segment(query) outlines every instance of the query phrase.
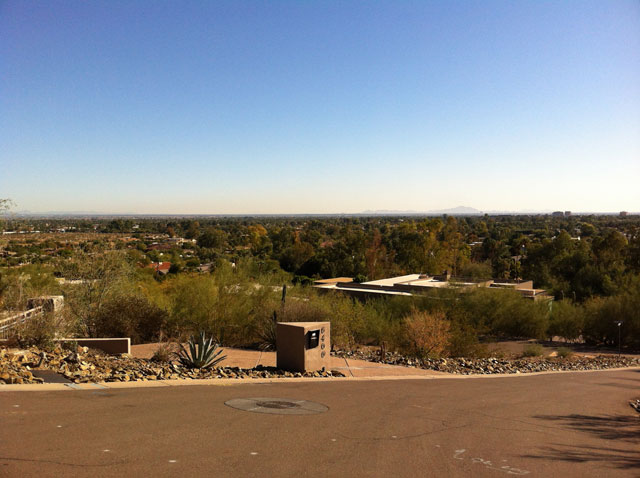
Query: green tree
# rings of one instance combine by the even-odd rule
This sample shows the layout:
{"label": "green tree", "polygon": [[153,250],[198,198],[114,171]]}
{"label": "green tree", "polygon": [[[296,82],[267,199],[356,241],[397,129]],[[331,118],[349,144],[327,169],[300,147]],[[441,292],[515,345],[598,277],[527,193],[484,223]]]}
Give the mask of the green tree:
{"label": "green tree", "polygon": [[197,244],[199,247],[215,249],[222,249],[226,245],[227,239],[227,235],[224,231],[217,228],[209,227],[199,236],[197,240]]}
{"label": "green tree", "polygon": [[[0,199],[0,216],[4,215],[14,207],[15,207],[15,203],[10,199],[6,198],[4,199]],[[0,219],[0,228],[4,229],[4,221],[1,216]]]}

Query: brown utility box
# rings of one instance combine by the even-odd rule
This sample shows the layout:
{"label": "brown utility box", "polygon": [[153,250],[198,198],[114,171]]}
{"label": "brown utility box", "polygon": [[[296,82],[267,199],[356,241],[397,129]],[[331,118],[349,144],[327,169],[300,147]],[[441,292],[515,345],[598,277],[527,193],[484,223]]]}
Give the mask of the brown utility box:
{"label": "brown utility box", "polygon": [[279,322],[276,329],[277,365],[279,369],[297,372],[310,372],[323,370],[330,370],[330,322]]}

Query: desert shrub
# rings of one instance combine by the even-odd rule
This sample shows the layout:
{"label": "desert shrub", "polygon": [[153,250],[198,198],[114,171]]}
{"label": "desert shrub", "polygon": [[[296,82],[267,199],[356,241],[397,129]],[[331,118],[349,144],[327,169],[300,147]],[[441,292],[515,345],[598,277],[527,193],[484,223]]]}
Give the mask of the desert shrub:
{"label": "desert shrub", "polygon": [[364,331],[364,326],[366,319],[366,306],[362,303],[343,296],[335,297],[339,300],[329,300],[332,298],[328,295],[323,297],[322,308],[326,311],[328,319],[331,323],[331,339],[334,344],[339,347],[351,347],[356,344],[363,343],[366,339]]}
{"label": "desert shrub", "polygon": [[358,283],[362,283],[367,281],[368,280],[366,276],[362,274],[357,274],[353,279],[354,282]]}
{"label": "desert shrub", "polygon": [[557,352],[557,356],[561,358],[568,358],[572,356],[574,352],[570,349],[566,347],[559,347],[556,352]]}
{"label": "desert shrub", "polygon": [[309,301],[292,297],[279,309],[278,316],[278,321],[285,322],[304,322],[325,321],[329,319],[328,311],[319,303]]}
{"label": "desert shrub", "polygon": [[547,333],[548,337],[559,336],[567,340],[575,340],[579,338],[582,333],[584,326],[584,311],[582,306],[566,301],[557,301],[552,304],[552,311]]}
{"label": "desert shrub", "polygon": [[257,257],[241,257],[235,262],[236,266],[232,267],[229,262],[222,260],[216,262],[216,269],[214,275],[220,283],[240,282],[245,283],[249,282],[255,284],[278,286],[290,282],[293,275],[281,269],[277,260],[256,258]]}
{"label": "desert shrub", "polygon": [[400,319],[394,320],[385,312],[385,308],[376,301],[364,303],[341,294],[318,294],[315,290],[303,287],[294,287],[289,290],[286,302],[283,307],[279,300],[273,304],[267,315],[263,313],[258,322],[258,330],[261,336],[263,345],[275,345],[275,321],[286,321],[294,322],[305,321],[327,321],[331,323],[331,338],[332,344],[340,348],[348,348],[358,344],[380,344],[383,340],[394,345],[399,328]]}
{"label": "desert shrub", "polygon": [[450,338],[450,324],[442,313],[415,310],[404,319],[406,339],[406,348],[407,352],[414,356],[422,358],[430,356],[440,357],[448,346]]}
{"label": "desert shrub", "polygon": [[102,308],[119,297],[128,294],[132,287],[133,267],[128,263],[126,254],[121,251],[112,251],[107,253],[98,252],[94,254],[78,253],[73,258],[60,261],[58,272],[65,278],[79,281],[78,282],[64,287],[65,307],[75,321],[78,333],[85,336],[98,336],[99,332],[96,328],[99,322],[105,316],[99,317]]}
{"label": "desert shrub", "polygon": [[125,295],[113,297],[100,308],[93,321],[92,328],[96,337],[130,337],[132,342],[136,344],[157,341],[166,325],[168,316],[167,312],[149,301],[145,297],[138,295]]}
{"label": "desert shrub", "polygon": [[280,302],[277,306],[274,303],[274,308],[270,316],[267,310],[263,310],[261,314],[256,313],[256,335],[258,338],[260,348],[264,350],[275,350],[276,346],[276,326],[277,322],[289,322],[328,321],[328,314],[316,304],[312,303],[305,299],[301,299],[296,297],[292,297],[285,303]]}
{"label": "desert shrub", "polygon": [[636,281],[629,284],[624,293],[605,298],[592,298],[584,303],[584,325],[583,336],[588,343],[613,345],[618,343],[618,327],[614,322],[619,320],[623,321],[620,331],[622,344],[636,347],[640,347],[640,281]]}
{"label": "desert shrub", "polygon": [[60,295],[60,287],[55,280],[53,273],[53,269],[48,266],[34,264],[14,269],[0,269],[0,310],[21,311],[26,310],[28,298],[44,295]]}
{"label": "desert shrub", "polygon": [[293,285],[301,285],[303,286],[308,285],[312,285],[313,283],[313,279],[309,277],[302,275],[295,275],[292,280]]}
{"label": "desert shrub", "polygon": [[274,311],[279,310],[281,292],[275,288],[248,280],[241,275],[230,273],[221,266],[214,275],[178,276],[167,285],[167,294],[169,298],[170,326],[173,336],[183,336],[200,331],[204,331],[222,345],[233,346],[255,346],[263,341],[261,330],[270,326]]}
{"label": "desert shrub", "polygon": [[164,342],[157,347],[152,356],[150,360],[157,362],[170,362],[175,353],[174,350],[176,345],[169,342]]}
{"label": "desert shrub", "polygon": [[75,340],[64,340],[66,341],[60,343],[61,348],[66,351],[71,352],[77,352],[79,346],[77,341]]}
{"label": "desert shrub", "polygon": [[361,329],[356,336],[360,343],[371,345],[382,345],[383,343],[392,350],[404,347],[404,328],[403,317],[409,314],[410,310],[400,316],[395,314],[385,305],[389,303],[383,299],[383,306],[374,302],[364,304],[361,312],[362,316]]}
{"label": "desert shrub", "polygon": [[483,357],[489,355],[486,347],[479,343],[478,335],[476,329],[462,321],[454,321],[451,321],[449,343],[447,347],[447,355],[454,357]]}
{"label": "desert shrub", "polygon": [[463,294],[458,301],[452,301],[450,307],[463,309],[464,313],[468,318],[468,322],[475,327],[478,333],[489,333],[496,336],[511,337],[544,338],[548,327],[548,307],[545,303],[524,300],[519,293],[513,290],[490,290],[482,288]]}
{"label": "desert shrub", "polygon": [[68,327],[63,314],[45,313],[33,317],[18,326],[15,331],[12,341],[16,342],[20,347],[36,346],[42,348],[51,348],[54,344],[54,339],[64,337],[68,332]]}
{"label": "desert shrub", "polygon": [[218,294],[218,288],[213,278],[209,276],[196,277],[180,276],[166,286],[166,293],[169,299],[170,306],[170,318],[171,328],[175,330],[177,336],[186,333],[192,333],[198,330],[206,330],[211,333],[217,319],[216,312],[216,306]]}
{"label": "desert shrub", "polygon": [[524,348],[522,356],[525,357],[539,357],[544,355],[544,348],[542,345],[538,344],[532,344],[528,345]]}

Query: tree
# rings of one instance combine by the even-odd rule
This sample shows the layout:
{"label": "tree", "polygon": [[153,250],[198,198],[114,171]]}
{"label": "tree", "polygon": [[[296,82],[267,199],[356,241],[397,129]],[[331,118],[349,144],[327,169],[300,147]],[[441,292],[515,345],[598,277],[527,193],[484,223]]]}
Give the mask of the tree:
{"label": "tree", "polygon": [[379,230],[375,229],[371,240],[365,254],[366,259],[367,275],[369,279],[378,279],[385,276],[390,271],[392,262],[393,262],[390,255],[387,251],[386,247],[382,242],[382,238]]}
{"label": "tree", "polygon": [[301,267],[310,259],[314,256],[314,249],[309,243],[298,241],[296,241],[293,245],[285,250],[280,258],[281,267],[285,270],[291,272],[298,272]]}
{"label": "tree", "polygon": [[[10,199],[6,198],[7,199],[0,199],[0,216],[4,215],[5,213],[9,211],[14,207],[15,207],[15,203]],[[4,221],[0,219],[0,225],[4,230]]]}
{"label": "tree", "polygon": [[190,239],[196,239],[198,236],[199,232],[199,228],[200,226],[198,221],[189,221],[188,224],[183,225],[183,229],[185,229],[185,238]]}
{"label": "tree", "polygon": [[14,207],[15,207],[15,203],[10,199],[8,198],[4,198],[6,199],[0,199],[0,213],[3,213],[9,210]]}
{"label": "tree", "polygon": [[250,245],[252,253],[256,256],[264,257],[270,254],[272,250],[272,245],[266,229],[261,224],[257,224],[248,227]]}
{"label": "tree", "polygon": [[119,251],[93,254],[79,254],[72,258],[60,262],[59,270],[63,277],[73,282],[65,289],[65,297],[66,307],[76,321],[79,331],[87,336],[91,336],[97,333],[97,322],[104,306],[116,295],[129,289],[128,280],[131,276],[132,270],[126,259],[126,255]]}
{"label": "tree", "polygon": [[199,247],[215,249],[221,249],[225,246],[227,239],[227,234],[222,230],[213,227],[209,227],[199,236],[197,240],[197,244]]}

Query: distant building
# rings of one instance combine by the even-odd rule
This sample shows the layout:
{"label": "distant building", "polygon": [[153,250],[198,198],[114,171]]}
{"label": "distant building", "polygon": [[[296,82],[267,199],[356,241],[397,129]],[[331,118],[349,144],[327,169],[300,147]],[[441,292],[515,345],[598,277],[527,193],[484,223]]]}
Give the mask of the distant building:
{"label": "distant building", "polygon": [[146,267],[154,269],[156,273],[163,275],[169,274],[168,273],[171,267],[171,263],[169,262],[153,262]]}
{"label": "distant building", "polygon": [[572,213],[570,212],[572,211],[565,211],[564,214],[565,217],[570,217]]}
{"label": "distant building", "polygon": [[622,211],[619,213],[620,217],[626,217],[628,214],[628,212],[626,211]]}
{"label": "distant building", "polygon": [[556,211],[552,213],[553,218],[554,217],[564,217],[564,212],[562,211]]}
{"label": "distant building", "polygon": [[341,277],[316,281],[313,287],[325,291],[341,291],[360,298],[373,295],[392,296],[409,296],[420,295],[434,289],[450,289],[467,290],[482,287],[493,289],[513,289],[526,298],[534,300],[545,299],[550,299],[545,290],[541,289],[533,289],[533,281],[519,281],[499,279],[477,280],[459,277],[452,277],[449,273],[431,276],[423,274],[412,274],[360,283],[354,282],[351,278]]}
{"label": "distant building", "polygon": [[197,270],[202,273],[209,273],[213,270],[214,266],[214,264],[212,263],[205,263],[207,264],[203,264],[197,267]]}
{"label": "distant building", "polygon": [[167,242],[179,244],[181,245],[187,243],[192,243],[192,244],[196,243],[196,239],[187,239],[179,237],[171,237],[166,239]]}

